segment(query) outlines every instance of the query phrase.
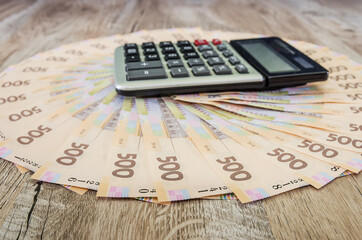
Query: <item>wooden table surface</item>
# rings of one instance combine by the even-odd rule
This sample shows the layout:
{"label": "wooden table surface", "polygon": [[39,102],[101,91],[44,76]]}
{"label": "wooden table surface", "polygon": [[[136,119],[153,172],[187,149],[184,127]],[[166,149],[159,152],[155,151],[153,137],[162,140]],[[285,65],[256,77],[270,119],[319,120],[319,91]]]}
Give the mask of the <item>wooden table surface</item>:
{"label": "wooden table surface", "polygon": [[[235,200],[191,200],[164,206],[129,199],[125,200],[97,199],[94,192],[87,192],[83,197],[59,186],[30,180],[30,173],[20,174],[13,164],[0,159],[0,239],[215,239],[361,239],[362,220],[361,189],[362,175],[356,175],[340,178],[320,190],[307,187],[264,200],[244,205]],[[10,1],[0,0],[0,58],[1,70],[39,52],[51,49],[60,45],[86,39],[145,29],[198,26],[209,30],[216,29],[274,35],[326,45],[335,51],[342,52],[358,62],[362,63],[362,1],[321,1],[246,1],[208,0],[110,1],[90,0],[76,1],[56,0],[40,1],[26,0]]]}

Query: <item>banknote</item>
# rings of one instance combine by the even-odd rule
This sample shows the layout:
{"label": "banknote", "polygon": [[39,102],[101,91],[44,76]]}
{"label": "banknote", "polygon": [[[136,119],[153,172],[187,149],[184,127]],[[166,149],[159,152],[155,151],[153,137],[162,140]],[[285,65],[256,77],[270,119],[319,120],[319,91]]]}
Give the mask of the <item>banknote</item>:
{"label": "banknote", "polygon": [[200,117],[219,130],[233,138],[241,145],[256,153],[261,157],[279,167],[285,170],[293,173],[300,178],[317,188],[319,188],[327,184],[342,173],[345,169],[340,169],[340,167],[329,164],[307,155],[266,139],[249,131],[242,129],[214,114],[206,111],[201,106],[187,104],[183,104],[185,108]]}
{"label": "banknote", "polygon": [[[305,126],[311,128],[316,128],[320,129],[327,130],[339,133],[347,133],[351,135],[355,135],[359,136],[361,135],[359,127],[359,118],[354,116],[350,116],[346,122],[345,117],[338,115],[326,115],[320,114],[311,116],[311,115],[300,114],[292,113],[287,113],[283,112],[251,107],[246,106],[212,102],[210,104],[218,107],[225,110],[234,112],[241,115],[252,118],[276,122],[283,123],[288,123],[296,125]],[[357,130],[352,127],[350,126],[356,126]]]}
{"label": "banknote", "polygon": [[135,197],[140,197],[144,198],[151,197],[157,197],[156,192],[148,166],[146,152],[143,141],[141,138],[140,124],[134,98],[130,97],[125,97],[123,103],[118,122],[110,146],[103,171],[102,171],[100,184],[97,193],[97,197],[110,197],[114,198]]}
{"label": "banknote", "polygon": [[328,48],[306,42],[284,39],[320,64],[329,71],[329,79],[325,82],[317,82],[306,85],[267,91],[227,92],[188,94],[159,98],[137,98],[118,96],[113,87],[114,49],[127,43],[133,43],[206,39],[228,40],[263,37],[262,35],[219,31],[205,31],[199,28],[175,29],[143,30],[129,34],[90,39],[65,45],[33,56],[15,65],[7,67],[0,75],[0,157],[15,163],[20,172],[34,171],[34,179],[59,184],[82,195],[90,189],[97,190],[97,197],[124,198],[135,198],[141,201],[163,204],[194,198],[217,199],[238,199],[242,202],[251,202],[309,185],[319,188],[333,181],[336,177],[360,172],[362,168],[362,146],[360,117],[362,98],[361,92],[362,66],[342,54],[335,53]]}
{"label": "banknote", "polygon": [[253,94],[233,93],[224,94],[216,93],[209,93],[207,94],[179,95],[174,98],[182,101],[189,101],[210,100],[214,101],[228,99],[263,102],[270,103],[294,104],[327,103],[343,103],[360,104],[362,101],[362,95],[359,93],[328,93],[308,95],[295,95],[289,96],[285,95],[271,96],[262,96]]}
{"label": "banknote", "polygon": [[[319,114],[317,113],[325,114],[340,115],[344,115],[358,116],[362,111],[362,104],[325,104],[321,103],[309,104],[291,104],[269,103],[248,101],[238,100],[221,100],[220,102],[232,104],[249,106],[253,107],[262,108],[279,111],[290,112],[301,113],[308,114],[306,113],[314,114]],[[209,104],[206,101],[205,104]]]}
{"label": "banknote", "polygon": [[212,109],[214,110],[208,108],[208,112],[209,111],[223,117],[224,119],[233,123],[236,125],[248,130],[252,131],[273,141],[279,142],[280,143],[295,150],[299,151],[323,161],[340,166],[345,169],[347,169],[355,173],[359,173],[362,168],[362,158],[360,153],[348,151],[340,148],[335,148],[318,142],[314,142],[294,135],[285,133],[286,132],[275,131],[265,126],[259,125],[250,124],[247,119],[239,115],[222,110],[218,109]]}
{"label": "banknote", "polygon": [[[196,168],[193,166],[198,166],[198,162],[204,161],[191,147],[187,148],[188,141],[176,140],[181,143],[180,148],[175,149],[173,139],[170,138],[167,128],[162,118],[162,111],[157,98],[136,98],[137,109],[141,125],[143,140],[147,153],[147,157],[150,169],[156,190],[158,201],[175,201],[218,194],[218,192],[225,193],[227,188],[224,184],[215,186],[210,185],[210,182],[205,179],[210,178],[207,174],[212,172],[208,171],[203,168]],[[207,186],[216,188],[211,194]],[[193,184],[198,181],[197,185]],[[210,177],[212,180],[212,174]],[[201,181],[205,181],[205,184]]]}
{"label": "banknote", "polygon": [[[100,176],[99,172],[104,166],[104,161],[99,161],[107,156],[110,141],[114,128],[118,118],[118,113],[123,101],[123,97],[118,95],[113,89],[102,101],[97,107],[95,111],[88,116],[84,121],[80,122],[74,131],[68,131],[69,135],[47,159],[39,169],[33,174],[32,178],[35,179],[53,183],[64,184],[96,190],[99,184]],[[106,129],[102,131],[105,127]]]}
{"label": "banknote", "polygon": [[245,148],[229,137],[211,126],[206,127],[200,120],[200,119],[184,110],[180,104],[164,97],[166,104],[188,134],[201,153],[203,154],[208,163],[219,175],[238,198],[242,202],[248,202],[261,199],[303,186],[308,185],[303,180],[288,172],[283,170],[264,160],[251,151]]}
{"label": "banknote", "polygon": [[[86,95],[82,101],[63,106],[55,110],[45,118],[40,120],[33,124],[17,130],[10,138],[5,129],[1,129],[0,135],[3,140],[0,144],[0,157],[4,158],[31,170],[31,171],[35,171],[42,166],[45,159],[54,152],[69,135],[70,132],[74,129],[96,109],[100,102],[108,93],[110,89],[104,88],[97,92],[92,92],[92,94]],[[31,151],[34,149],[41,149],[41,151]],[[45,148],[42,146],[48,146]]]}
{"label": "banknote", "polygon": [[[322,130],[316,128],[312,128],[285,123],[275,122],[266,120],[256,119],[239,115],[232,115],[232,117],[237,117],[238,120],[245,121],[254,124],[270,128],[276,130],[295,135],[311,140],[322,143],[326,145],[347,150],[350,151],[360,153],[362,148],[362,140],[354,135],[344,134],[337,134],[334,132]],[[356,131],[358,128],[357,126],[351,125],[351,131],[353,127]],[[209,108],[206,104],[204,107]],[[231,111],[225,114],[230,114]]]}

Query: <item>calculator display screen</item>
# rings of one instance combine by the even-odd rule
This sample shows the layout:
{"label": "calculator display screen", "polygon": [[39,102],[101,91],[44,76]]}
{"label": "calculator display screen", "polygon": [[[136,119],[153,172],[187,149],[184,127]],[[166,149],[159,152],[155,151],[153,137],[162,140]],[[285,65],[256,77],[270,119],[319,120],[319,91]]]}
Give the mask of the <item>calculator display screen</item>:
{"label": "calculator display screen", "polygon": [[253,57],[269,72],[271,73],[284,72],[294,72],[299,70],[297,67],[290,63],[273,49],[271,48],[263,42],[261,41],[255,41],[253,42],[240,42],[239,44]]}

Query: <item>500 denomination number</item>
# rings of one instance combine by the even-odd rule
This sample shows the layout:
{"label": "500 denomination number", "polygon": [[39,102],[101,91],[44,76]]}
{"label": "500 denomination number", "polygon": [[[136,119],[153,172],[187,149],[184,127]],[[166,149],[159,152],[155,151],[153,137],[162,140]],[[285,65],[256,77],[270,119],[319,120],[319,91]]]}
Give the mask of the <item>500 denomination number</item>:
{"label": "500 denomination number", "polygon": [[74,142],[71,145],[72,148],[66,149],[64,152],[65,156],[60,157],[56,160],[59,164],[63,165],[68,166],[75,164],[77,160],[77,158],[81,156],[84,152],[84,150],[88,148],[90,146],[87,144],[78,144]]}
{"label": "500 denomination number", "polygon": [[325,140],[332,142],[336,142],[335,141],[342,145],[351,145],[355,148],[360,149],[362,148],[362,140],[358,139],[353,139],[347,136],[340,136],[336,134],[331,133],[327,136],[329,137]]}
{"label": "500 denomination number", "polygon": [[33,115],[35,113],[39,113],[43,111],[36,106],[34,107],[29,110],[22,110],[18,115],[17,113],[9,115],[9,120],[14,122],[19,120],[24,117],[28,117]]}
{"label": "500 denomination number", "polygon": [[183,178],[183,174],[179,171],[180,169],[180,165],[181,164],[177,163],[177,157],[175,156],[169,156],[164,159],[158,158],[157,157],[157,161],[161,162],[163,164],[160,164],[158,168],[163,171],[167,172],[163,174],[162,173],[161,177],[163,180],[170,181],[175,181],[182,180]]}
{"label": "500 denomination number", "polygon": [[243,171],[244,167],[241,163],[237,162],[236,158],[233,156],[229,157],[226,157],[222,160],[218,159],[217,162],[224,165],[223,168],[223,170],[230,172],[234,172],[230,175],[230,179],[234,180],[235,181],[245,181],[251,179],[252,177],[250,173],[248,171],[244,170]]}
{"label": "500 denomination number", "polygon": [[272,150],[272,153],[267,153],[267,155],[272,156],[276,156],[278,161],[281,162],[289,162],[289,166],[291,169],[298,170],[302,169],[308,166],[308,164],[304,161],[296,158],[292,153],[288,153],[284,150],[280,148],[279,148]]}
{"label": "500 denomination number", "polygon": [[53,129],[46,127],[45,127],[42,125],[40,125],[36,130],[32,130],[27,133],[29,135],[25,136],[21,136],[17,138],[17,140],[20,144],[25,145],[29,144],[33,142],[35,138],[39,138],[43,136],[46,132],[49,132]]}
{"label": "500 denomination number", "polygon": [[114,163],[115,166],[120,168],[115,170],[112,173],[113,176],[120,178],[129,178],[133,176],[134,174],[134,170],[132,169],[136,164],[135,159],[137,158],[137,154],[127,154],[124,156],[121,155],[123,154],[117,154],[117,156],[119,160]]}
{"label": "500 denomination number", "polygon": [[14,102],[26,100],[26,98],[25,94],[21,94],[18,96],[11,96],[4,98],[0,97],[0,105],[4,104],[8,102],[8,103],[12,103]]}
{"label": "500 denomination number", "polygon": [[15,87],[22,86],[22,85],[26,86],[30,84],[30,80],[23,80],[25,81],[19,80],[17,80],[13,82],[7,81],[9,82],[4,82],[1,86],[2,88],[6,88],[14,86]]}
{"label": "500 denomination number", "polygon": [[306,148],[311,152],[312,152],[316,153],[321,152],[323,157],[329,158],[333,158],[337,156],[338,154],[339,153],[335,150],[330,148],[327,148],[323,145],[318,143],[314,143],[311,141],[307,140],[303,140],[299,145],[296,145],[301,148]]}

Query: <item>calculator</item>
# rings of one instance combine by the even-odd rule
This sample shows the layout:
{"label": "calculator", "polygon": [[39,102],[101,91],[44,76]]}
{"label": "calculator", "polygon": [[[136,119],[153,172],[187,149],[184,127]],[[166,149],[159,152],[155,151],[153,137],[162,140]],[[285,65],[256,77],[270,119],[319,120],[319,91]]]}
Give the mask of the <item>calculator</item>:
{"label": "calculator", "polygon": [[168,41],[158,42],[147,42],[140,44],[128,43],[115,49],[114,59],[115,87],[118,93],[127,96],[154,96],[187,93],[222,91],[269,90],[277,88],[297,86],[311,82],[328,80],[328,71],[311,59],[278,37],[263,38],[235,40],[229,42],[216,39],[209,41],[202,39],[191,41],[186,40],[174,42]]}

